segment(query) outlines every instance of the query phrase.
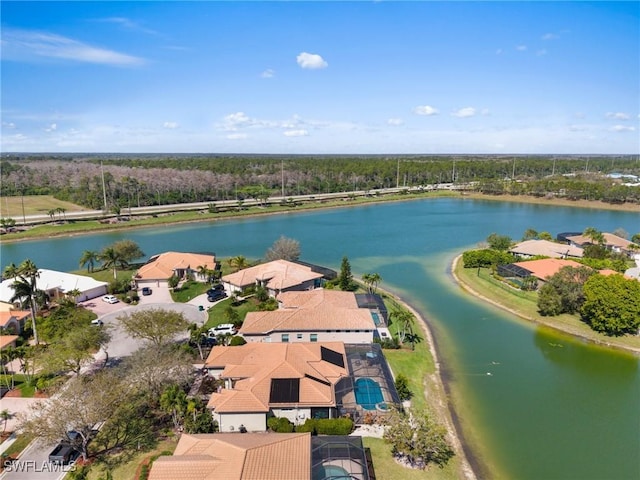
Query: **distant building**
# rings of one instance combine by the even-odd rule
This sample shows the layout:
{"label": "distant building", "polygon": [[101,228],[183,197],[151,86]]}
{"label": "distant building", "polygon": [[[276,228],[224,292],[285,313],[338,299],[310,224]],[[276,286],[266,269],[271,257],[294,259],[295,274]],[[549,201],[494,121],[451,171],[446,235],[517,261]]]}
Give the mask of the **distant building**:
{"label": "distant building", "polygon": [[192,277],[203,282],[208,281],[208,275],[201,275],[198,268],[202,267],[211,272],[215,271],[219,266],[216,262],[215,255],[211,254],[185,253],[183,252],[167,252],[151,257],[148,262],[139,269],[133,279],[139,287],[167,282],[173,276],[180,279]]}

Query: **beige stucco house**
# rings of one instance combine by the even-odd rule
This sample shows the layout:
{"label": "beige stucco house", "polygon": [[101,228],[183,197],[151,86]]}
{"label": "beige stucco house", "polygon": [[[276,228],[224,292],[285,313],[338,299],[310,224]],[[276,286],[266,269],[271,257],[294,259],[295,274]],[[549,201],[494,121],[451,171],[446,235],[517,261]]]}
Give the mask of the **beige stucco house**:
{"label": "beige stucco house", "polygon": [[345,343],[369,343],[373,341],[376,328],[370,309],[358,307],[355,293],[332,290],[317,289],[309,291],[290,291],[281,293],[278,297],[279,310],[273,311],[260,311],[248,313],[239,332],[247,342],[326,342],[341,341]]}
{"label": "beige stucco house", "polygon": [[139,269],[134,278],[138,287],[157,285],[164,284],[174,275],[180,279],[192,277],[196,280],[204,282],[208,280],[208,276],[199,274],[199,269],[202,267],[209,271],[215,271],[217,266],[215,256],[211,254],[204,254],[177,252],[166,252],[161,254],[151,257],[149,261]]}
{"label": "beige stucco house", "polygon": [[270,296],[275,297],[284,292],[309,290],[320,286],[323,274],[315,270],[310,266],[284,260],[277,260],[244,269],[234,273],[223,276],[221,280],[228,295],[239,294],[249,287],[256,286],[264,286],[268,291]]}

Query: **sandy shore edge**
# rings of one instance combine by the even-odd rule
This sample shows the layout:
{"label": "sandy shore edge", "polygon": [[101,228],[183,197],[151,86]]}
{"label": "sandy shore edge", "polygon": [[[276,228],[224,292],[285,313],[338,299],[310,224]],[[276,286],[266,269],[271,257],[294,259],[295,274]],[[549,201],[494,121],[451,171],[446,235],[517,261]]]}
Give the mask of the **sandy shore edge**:
{"label": "sandy shore edge", "polygon": [[462,257],[462,254],[455,257],[451,265],[451,274],[455,282],[464,290],[468,293],[503,310],[508,312],[518,317],[536,324],[544,326],[554,330],[586,341],[594,344],[628,352],[633,354],[640,355],[640,348],[629,346],[613,344],[606,341],[576,332],[565,329],[553,323],[530,317],[516,310],[510,308],[477,292],[473,288],[463,281],[457,276],[455,271],[458,263]]}
{"label": "sandy shore edge", "polygon": [[446,428],[456,454],[460,458],[462,471],[466,480],[478,480],[477,476],[469,461],[470,453],[469,447],[464,443],[459,424],[455,421],[456,413],[448,395],[443,378],[435,340],[426,318],[416,309],[401,297],[378,286],[380,291],[391,297],[415,316],[426,338],[429,350],[435,364],[435,373],[429,376],[431,383],[434,387],[435,392],[426,385],[423,393],[429,406],[434,409]]}

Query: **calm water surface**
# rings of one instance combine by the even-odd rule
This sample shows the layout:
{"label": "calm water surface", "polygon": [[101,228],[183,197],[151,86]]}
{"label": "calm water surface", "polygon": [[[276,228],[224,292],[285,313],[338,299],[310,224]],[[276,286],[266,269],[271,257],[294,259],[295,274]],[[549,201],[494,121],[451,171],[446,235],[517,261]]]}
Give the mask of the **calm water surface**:
{"label": "calm water surface", "polygon": [[168,250],[213,252],[222,257],[240,255],[258,259],[281,234],[301,241],[302,259],[339,269],[341,257],[347,255],[356,274],[377,271],[383,278],[383,286],[399,293],[426,315],[434,331],[465,435],[483,466],[481,478],[540,479],[640,479],[640,374],[637,357],[593,346],[528,324],[468,296],[453,284],[447,272],[452,257],[495,232],[519,238],[527,227],[557,233],[563,231],[581,231],[589,225],[608,232],[620,227],[632,233],[640,232],[640,213],[619,212],[457,199],[429,199],[416,201],[365,206],[346,209],[245,219],[2,245],[2,265],[30,258],[40,267],[63,270],[77,269],[81,251],[88,249],[98,250],[116,240],[127,237],[139,243],[148,256]]}

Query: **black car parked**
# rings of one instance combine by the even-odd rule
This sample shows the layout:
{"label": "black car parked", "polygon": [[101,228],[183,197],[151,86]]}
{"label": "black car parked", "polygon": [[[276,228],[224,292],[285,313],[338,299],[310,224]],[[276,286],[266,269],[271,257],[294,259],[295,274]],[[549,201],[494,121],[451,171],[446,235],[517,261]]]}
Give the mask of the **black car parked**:
{"label": "black car parked", "polygon": [[216,290],[211,290],[207,291],[207,300],[210,302],[214,302],[223,299],[227,297],[226,293],[224,291]]}

